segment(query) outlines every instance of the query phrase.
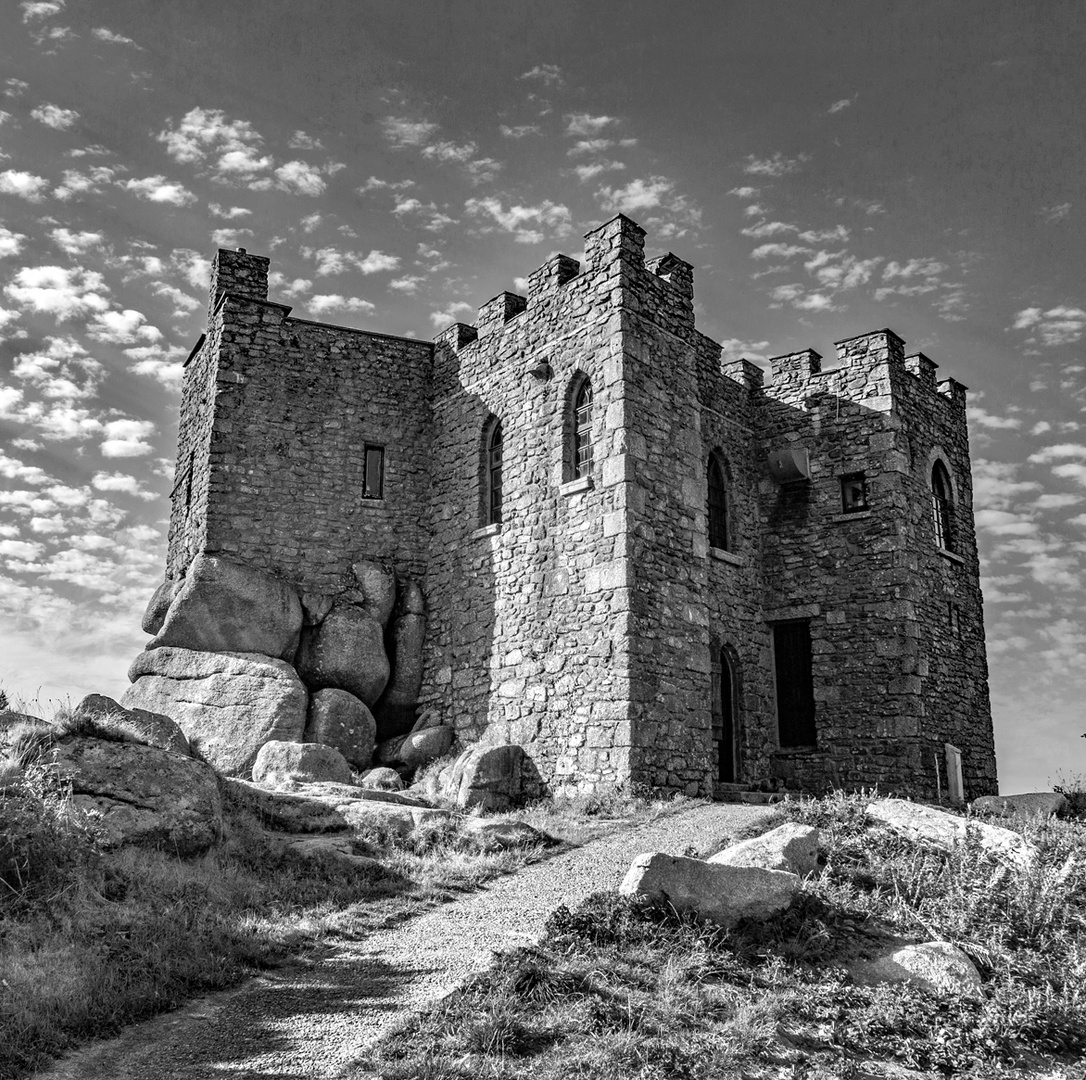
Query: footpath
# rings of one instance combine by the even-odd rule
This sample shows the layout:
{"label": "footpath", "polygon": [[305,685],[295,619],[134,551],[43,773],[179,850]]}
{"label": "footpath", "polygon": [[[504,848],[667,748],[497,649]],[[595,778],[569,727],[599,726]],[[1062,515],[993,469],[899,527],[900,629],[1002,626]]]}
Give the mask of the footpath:
{"label": "footpath", "polygon": [[86,1046],[33,1076],[36,1080],[336,1080],[361,1053],[413,1013],[429,1007],[490,964],[494,953],[537,941],[550,914],[561,903],[573,908],[591,893],[617,887],[636,854],[653,849],[681,855],[689,846],[701,851],[766,813],[766,808],[735,804],[701,806],[611,834],[492,882],[475,893],[355,942],[345,942],[332,955],[292,965],[129,1028],[116,1038]]}

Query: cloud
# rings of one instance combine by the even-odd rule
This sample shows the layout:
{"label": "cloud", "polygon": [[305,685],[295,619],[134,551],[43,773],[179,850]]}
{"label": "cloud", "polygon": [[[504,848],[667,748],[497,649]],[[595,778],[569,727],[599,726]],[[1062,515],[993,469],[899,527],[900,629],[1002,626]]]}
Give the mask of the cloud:
{"label": "cloud", "polygon": [[[91,479],[91,484],[96,490],[121,492],[134,495],[145,500],[152,500],[158,498],[157,494],[141,487],[136,478],[128,474],[117,472],[111,473],[99,472]],[[112,541],[106,540],[104,544],[95,544],[92,546],[112,546]]]}
{"label": "cloud", "polygon": [[850,106],[856,98],[852,98],[850,99],[841,99],[835,102],[828,108],[827,113],[832,114],[836,113]]}
{"label": "cloud", "polygon": [[1005,511],[981,509],[975,512],[976,527],[997,536],[1022,536],[1038,534],[1039,530],[1037,524],[1016,514]]}
{"label": "cloud", "polygon": [[17,196],[36,203],[42,201],[49,186],[49,180],[26,171],[12,170],[6,170],[0,173],[0,194],[7,194]]}
{"label": "cloud", "polygon": [[67,254],[74,255],[82,254],[90,248],[100,245],[104,239],[102,233],[86,231],[75,233],[66,228],[56,228],[50,231],[50,235],[56,245]]}
{"label": "cloud", "polygon": [[600,161],[589,165],[576,166],[573,171],[581,182],[585,182],[596,177],[606,171],[617,171],[627,168],[623,162],[615,161]]}
{"label": "cloud", "polygon": [[674,183],[664,177],[654,176],[645,179],[635,179],[622,188],[601,188],[597,193],[605,210],[626,213],[633,213],[659,206],[674,187]]}
{"label": "cloud", "polygon": [[506,138],[519,139],[532,135],[541,135],[542,131],[541,126],[534,124],[519,125],[511,126],[503,124],[499,128],[500,133]]}
{"label": "cloud", "polygon": [[910,259],[905,264],[894,261],[888,262],[882,273],[882,280],[891,280],[895,278],[909,279],[918,277],[933,278],[943,273],[948,269],[947,265],[936,260],[928,258]]}
{"label": "cloud", "polygon": [[803,254],[811,254],[812,248],[791,244],[773,242],[760,245],[751,252],[751,257],[755,259],[776,258],[790,259]]}
{"label": "cloud", "polygon": [[415,186],[415,181],[410,179],[394,182],[386,181],[371,175],[364,184],[356,189],[359,193],[364,193],[375,190],[404,190],[409,188]]}
{"label": "cloud", "polygon": [[149,421],[126,419],[106,421],[102,427],[105,438],[100,445],[100,450],[103,456],[109,458],[143,456],[153,452],[153,446],[145,440],[155,431],[155,425]]}
{"label": "cloud", "polygon": [[600,153],[605,150],[612,148],[615,144],[613,140],[598,138],[596,139],[590,139],[580,140],[573,145],[567,152],[567,156],[577,156],[581,154],[589,154]]}
{"label": "cloud", "polygon": [[29,484],[38,485],[50,483],[52,478],[39,467],[27,465],[17,459],[9,457],[0,450],[0,477]]}
{"label": "cloud", "polygon": [[798,232],[798,226],[778,221],[765,221],[758,224],[740,230],[742,235],[752,238],[759,239],[790,232]]}
{"label": "cloud", "polygon": [[429,319],[436,329],[441,330],[454,323],[464,321],[462,317],[469,317],[474,316],[476,309],[473,305],[462,301],[457,301],[449,304],[444,310],[432,312]]}
{"label": "cloud", "polygon": [[153,326],[146,324],[145,316],[138,311],[131,309],[120,311],[108,311],[96,315],[88,328],[89,336],[95,340],[123,346],[135,344],[139,341],[150,342],[158,341],[162,336],[161,332]]}
{"label": "cloud", "polygon": [[381,121],[382,132],[395,148],[401,148],[409,146],[420,146],[428,142],[430,138],[438,129],[438,124],[425,121],[413,121],[408,119],[388,116]]}
{"label": "cloud", "polygon": [[742,359],[746,359],[764,368],[768,366],[770,344],[768,341],[750,342],[735,338],[728,338],[721,342],[722,359],[726,362]]}
{"label": "cloud", "polygon": [[317,264],[316,272],[318,276],[324,276],[343,273],[355,268],[365,275],[398,269],[400,262],[399,256],[390,255],[375,249],[365,256],[351,252],[343,252],[330,247],[320,249],[302,248],[301,252],[304,257],[314,259]]}
{"label": "cloud", "polygon": [[546,200],[535,206],[512,205],[506,208],[498,198],[489,197],[480,199],[470,199],[465,202],[465,212],[471,216],[491,219],[502,229],[513,234],[516,241],[522,243],[538,243],[548,236],[559,237],[567,235],[571,228],[571,217],[569,209],[565,205]]}
{"label": "cloud", "polygon": [[1046,224],[1051,224],[1065,219],[1070,213],[1072,206],[1071,202],[1067,202],[1050,206],[1042,207],[1038,212]]}
{"label": "cloud", "polygon": [[37,542],[6,539],[0,541],[0,556],[12,559],[29,562],[38,559],[45,551],[44,545]]}
{"label": "cloud", "polygon": [[1071,458],[1080,458],[1086,460],[1086,445],[1071,443],[1063,443],[1048,446],[1030,455],[1028,461],[1035,464],[1050,464],[1055,461]]}
{"label": "cloud", "polygon": [[372,303],[357,297],[347,297],[337,294],[322,294],[311,297],[306,306],[309,311],[316,316],[330,311],[339,310],[354,312],[373,313],[376,309]]}
{"label": "cloud", "polygon": [[48,18],[58,14],[64,9],[65,0],[22,0],[20,6],[23,11],[23,22],[28,23],[36,19]]}
{"label": "cloud", "polygon": [[1022,310],[1016,315],[1013,328],[1018,330],[1029,329],[1035,332],[1027,339],[1035,343],[1039,340],[1041,344],[1052,347],[1074,343],[1081,339],[1086,328],[1086,312],[1082,308],[1060,305],[1043,311],[1040,307],[1032,307]]}
{"label": "cloud", "polygon": [[142,198],[154,203],[181,206],[188,205],[196,201],[196,196],[185,188],[181,183],[168,180],[165,176],[157,175],[139,179],[126,180],[121,186]]}
{"label": "cloud", "polygon": [[327,185],[319,169],[299,160],[285,163],[274,171],[278,182],[276,186],[285,191],[311,196],[321,195],[326,189]]}
{"label": "cloud", "polygon": [[189,351],[181,346],[171,346],[166,348],[157,344],[127,348],[123,351],[133,362],[128,369],[136,374],[149,376],[164,386],[172,390],[179,388],[184,375],[183,361]]}
{"label": "cloud", "polygon": [[323,146],[319,139],[313,138],[301,130],[295,130],[288,142],[288,146],[293,149],[311,150],[323,150]]}
{"label": "cloud", "polygon": [[977,406],[970,405],[968,411],[968,417],[971,422],[982,428],[990,430],[1015,430],[1021,428],[1021,420],[1015,417],[1000,416],[992,414]]}
{"label": "cloud", "polygon": [[22,96],[29,87],[29,83],[25,81],[15,78],[8,78],[4,84],[6,88],[4,92],[5,96],[12,98],[16,98]]}
{"label": "cloud", "polygon": [[730,189],[727,194],[736,196],[745,199],[755,198],[759,193],[759,189],[749,186],[741,186]]}
{"label": "cloud", "polygon": [[80,119],[80,114],[75,110],[62,108],[52,104],[44,104],[31,110],[30,116],[50,128],[63,131],[68,130]]}
{"label": "cloud", "polygon": [[95,38],[101,41],[113,44],[126,45],[130,45],[139,48],[133,39],[126,37],[104,27],[93,28],[92,33]]}
{"label": "cloud", "polygon": [[404,294],[412,295],[416,293],[419,285],[425,278],[415,275],[407,275],[407,276],[390,281],[388,286],[390,290]]}
{"label": "cloud", "polygon": [[209,203],[209,210],[213,215],[228,220],[233,220],[240,217],[251,215],[252,211],[248,209],[240,207],[231,207],[228,209],[216,203]]}
{"label": "cloud", "polygon": [[452,162],[463,163],[474,157],[478,146],[473,142],[458,144],[451,141],[440,141],[422,148],[422,157],[443,162]]}
{"label": "cloud", "polygon": [[797,171],[810,157],[806,154],[801,154],[794,158],[786,158],[780,151],[768,157],[760,159],[751,154],[746,157],[743,171],[748,174],[755,175],[760,175],[776,179]]}
{"label": "cloud", "polygon": [[504,167],[503,163],[489,157],[476,159],[465,164],[465,168],[471,181],[475,185],[487,183],[493,180]]}
{"label": "cloud", "polygon": [[552,64],[540,64],[519,76],[519,80],[536,80],[549,87],[556,87],[562,85],[564,81],[563,74],[559,66]]}
{"label": "cloud", "polygon": [[54,191],[56,198],[66,201],[76,196],[100,194],[105,185],[114,182],[115,170],[105,166],[95,166],[87,172],[82,172],[78,170],[64,170],[61,184]]}
{"label": "cloud", "polygon": [[24,234],[16,233],[0,225],[0,258],[9,257],[20,254],[22,250],[23,242],[27,239]]}
{"label": "cloud", "polygon": [[596,136],[605,128],[618,122],[617,118],[605,115],[593,116],[587,113],[577,113],[575,114],[567,114],[565,118],[567,122],[566,134],[581,136]]}
{"label": "cloud", "polygon": [[72,337],[45,337],[42,348],[16,355],[11,372],[15,377],[36,387],[44,397],[70,401],[94,396],[104,373],[104,367],[89,355],[84,347]]}
{"label": "cloud", "polygon": [[65,268],[55,266],[23,267],[14,276],[12,282],[5,287],[5,294],[12,300],[37,313],[53,314],[60,322],[88,313],[107,311],[110,305],[105,295],[109,291],[101,274],[81,267]]}

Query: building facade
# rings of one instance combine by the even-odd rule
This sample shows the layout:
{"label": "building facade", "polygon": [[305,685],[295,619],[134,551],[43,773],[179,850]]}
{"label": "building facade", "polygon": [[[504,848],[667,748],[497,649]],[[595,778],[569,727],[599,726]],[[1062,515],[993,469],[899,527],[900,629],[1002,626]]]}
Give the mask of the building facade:
{"label": "building facade", "polygon": [[589,789],[626,783],[706,795],[719,783],[773,781],[798,790],[864,786],[929,798],[946,787],[945,744],[959,747],[967,796],[995,792],[996,783],[963,385],[935,379],[936,365],[887,329],[842,341],[831,370],[813,350],[775,358],[768,373],[745,361],[722,364],[720,347],[694,327],[692,266],[670,254],[646,261],[642,228],[620,215],[587,235],[585,265],[559,254],[530,275],[527,297],[505,292],[480,307],[474,326],[455,324],[430,343],[302,320],[267,298],[268,259],[221,250],[214,265],[208,328],[186,365],[167,574],[176,579],[198,551],[217,554],[289,580],[304,596],[345,590],[353,561],[374,560],[421,584],[428,605],[419,708],[435,710],[466,744],[482,739],[524,745],[544,787]]}

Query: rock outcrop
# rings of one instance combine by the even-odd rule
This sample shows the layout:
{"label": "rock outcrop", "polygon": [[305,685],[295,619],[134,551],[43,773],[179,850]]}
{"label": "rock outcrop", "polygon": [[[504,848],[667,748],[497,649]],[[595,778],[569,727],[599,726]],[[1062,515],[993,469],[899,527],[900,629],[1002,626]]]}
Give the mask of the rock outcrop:
{"label": "rock outcrop", "polygon": [[495,811],[507,810],[521,801],[525,752],[518,744],[505,744],[496,746],[474,746],[462,753],[452,764],[441,771],[435,786],[435,794],[459,807]]}
{"label": "rock outcrop", "polygon": [[82,699],[73,712],[73,722],[84,721],[92,727],[92,733],[102,738],[141,744],[191,757],[188,740],[179,725],[169,716],[137,708],[125,708],[116,701],[103,695],[91,694]]}
{"label": "rock outcrop", "polygon": [[1042,817],[1061,816],[1068,812],[1070,804],[1066,796],[1055,792],[1035,792],[1004,796],[984,796],[974,800],[971,806],[974,813],[1001,817],[1014,816]]}
{"label": "rock outcrop", "polygon": [[132,742],[119,742],[71,735],[58,741],[55,750],[58,777],[71,783],[74,807],[99,814],[104,840],[110,845],[139,844],[186,856],[200,854],[216,843],[222,833],[222,811],[217,778],[211,766],[188,756]]}
{"label": "rock outcrop", "polygon": [[670,855],[660,852],[647,852],[636,857],[618,891],[623,895],[641,898],[653,905],[695,914],[725,927],[735,926],[742,919],[766,919],[789,908],[801,882],[795,874],[749,866],[735,866],[714,864],[697,859]]}
{"label": "rock outcrop", "polygon": [[407,769],[416,769],[443,756],[450,748],[456,736],[452,728],[445,726],[435,726],[395,738],[379,744],[375,750],[374,759],[377,763],[392,766],[397,766]]}
{"label": "rock outcrop", "polygon": [[951,943],[942,940],[893,948],[870,960],[855,962],[849,966],[853,978],[860,986],[881,983],[912,983],[934,991],[948,991],[975,996],[981,992],[982,979],[974,964],[963,951]]}
{"label": "rock outcrop", "polygon": [[128,671],[132,683],[120,701],[125,708],[139,708],[171,717],[188,737],[192,750],[225,776],[249,776],[259,748],[270,740],[301,742],[305,726],[307,698],[305,688],[292,668],[282,661],[255,654],[200,652],[176,648],[158,648],[139,654]]}
{"label": "rock outcrop", "polygon": [[147,648],[173,647],[196,651],[256,653],[289,661],[294,658],[302,625],[302,607],[295,590],[279,578],[214,555],[200,554],[195,557],[171,602],[158,632]]}

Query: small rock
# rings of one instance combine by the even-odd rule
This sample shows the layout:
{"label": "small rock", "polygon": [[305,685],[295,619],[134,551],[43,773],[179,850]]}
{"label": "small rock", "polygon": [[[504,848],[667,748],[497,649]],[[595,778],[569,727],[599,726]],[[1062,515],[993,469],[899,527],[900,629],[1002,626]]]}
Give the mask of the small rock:
{"label": "small rock", "polygon": [[285,787],[297,784],[317,783],[325,781],[342,784],[349,784],[351,780],[350,766],[340,752],[332,747],[317,743],[306,743],[272,740],[262,744],[253,767],[252,778],[254,782],[276,787]]}
{"label": "small rock", "polygon": [[298,673],[311,691],[332,688],[346,690],[370,707],[379,699],[389,679],[390,667],[385,650],[383,625],[359,606],[337,603],[318,627],[308,628],[304,631],[297,659]]}
{"label": "small rock", "polygon": [[353,768],[360,770],[368,768],[372,759],[376,729],[374,717],[365,703],[345,690],[326,689],[317,691],[310,697],[304,741],[323,744],[334,747],[342,754]]}
{"label": "small rock", "polygon": [[496,746],[475,746],[464,752],[449,766],[441,772],[435,793],[462,808],[478,808],[490,811],[501,811],[517,804],[522,798],[523,769],[526,756],[522,747],[515,743]]}
{"label": "small rock", "polygon": [[636,857],[618,891],[624,895],[645,898],[656,906],[695,913],[722,926],[731,927],[744,918],[764,920],[788,908],[801,884],[796,874],[758,867],[711,864],[702,860],[649,851]]}
{"label": "small rock", "polygon": [[168,716],[138,708],[130,709],[124,707],[114,700],[103,695],[92,694],[85,697],[74,710],[73,720],[86,720],[96,729],[88,733],[99,737],[137,743],[184,755],[191,756],[188,740],[179,726]]}
{"label": "small rock", "polygon": [[397,764],[409,769],[417,768],[441,757],[448,751],[455,737],[455,733],[452,728],[445,726],[437,726],[408,734],[379,744],[375,749],[374,760],[386,765]]}
{"label": "small rock", "polygon": [[462,827],[464,832],[476,839],[483,851],[490,851],[531,846],[548,846],[556,842],[553,837],[521,821],[489,821],[484,818],[467,818]]}
{"label": "small rock", "polygon": [[983,848],[999,859],[1023,869],[1029,866],[1033,858],[1034,850],[1023,837],[1013,831],[985,823],[966,819],[929,807],[899,799],[874,799],[868,806],[868,816],[898,834],[914,841],[928,844],[949,851],[965,841],[969,830],[975,831]]}
{"label": "small rock", "polygon": [[394,769],[387,767],[376,767],[363,774],[357,782],[360,787],[376,790],[397,791],[402,790],[405,786],[401,777]]}
{"label": "small rock", "polygon": [[713,864],[740,866],[755,866],[794,873],[802,877],[818,870],[818,855],[819,829],[790,821],[760,836],[737,843],[711,856],[707,861]]}
{"label": "small rock", "polygon": [[1062,816],[1068,811],[1069,801],[1064,794],[1052,792],[1035,792],[1004,796],[984,796],[974,800],[971,806],[974,813],[1003,817],[1016,815],[1020,816],[1041,817]]}
{"label": "small rock", "polygon": [[183,583],[183,579],[170,580],[166,579],[158,586],[148,604],[141,622],[141,627],[145,633],[154,635],[158,633],[164,621],[170,605]]}
{"label": "small rock", "polygon": [[915,983],[927,989],[949,991],[973,995],[981,993],[982,979],[975,966],[964,952],[949,942],[933,941],[892,949],[872,960],[855,962],[850,969],[855,981],[862,985],[881,983]]}
{"label": "small rock", "polygon": [[343,864],[357,870],[368,870],[381,866],[380,861],[374,858],[356,854],[352,840],[347,836],[316,836],[295,838],[287,842],[286,847],[301,857],[318,861],[328,861]]}

